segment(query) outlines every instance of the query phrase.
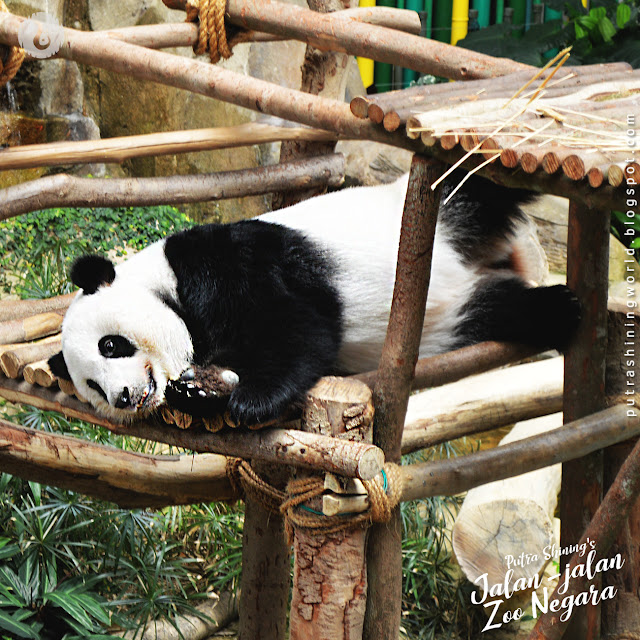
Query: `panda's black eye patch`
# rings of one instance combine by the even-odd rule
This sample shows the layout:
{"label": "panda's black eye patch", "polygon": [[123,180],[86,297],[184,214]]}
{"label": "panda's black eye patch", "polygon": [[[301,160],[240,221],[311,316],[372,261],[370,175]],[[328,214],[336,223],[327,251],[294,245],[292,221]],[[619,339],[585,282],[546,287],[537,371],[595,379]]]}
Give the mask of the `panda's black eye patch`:
{"label": "panda's black eye patch", "polygon": [[117,358],[130,357],[134,355],[137,349],[129,340],[119,335],[108,335],[100,338],[98,345],[100,353],[104,358]]}
{"label": "panda's black eye patch", "polygon": [[103,398],[108,403],[108,399],[106,394],[102,388],[98,383],[91,379],[87,379],[87,386],[99,393]]}

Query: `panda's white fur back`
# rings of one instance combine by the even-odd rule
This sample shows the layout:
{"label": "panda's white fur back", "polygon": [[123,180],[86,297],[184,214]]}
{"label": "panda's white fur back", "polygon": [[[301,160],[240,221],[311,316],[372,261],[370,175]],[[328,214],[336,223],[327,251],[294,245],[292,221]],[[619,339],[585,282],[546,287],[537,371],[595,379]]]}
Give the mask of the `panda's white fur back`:
{"label": "panda's white fur back", "polygon": [[[393,183],[342,190],[277,211],[263,215],[259,219],[282,224],[297,229],[322,246],[337,259],[339,270],[337,283],[344,305],[344,337],[339,359],[340,369],[351,372],[373,370],[377,366],[386,332],[393,291],[402,216],[408,179],[407,174]],[[479,276],[476,270],[466,265],[454,248],[455,239],[448,237],[446,228],[438,226],[435,235],[429,293],[419,357],[424,357],[450,349],[456,340],[453,331],[457,318],[477,283]]]}

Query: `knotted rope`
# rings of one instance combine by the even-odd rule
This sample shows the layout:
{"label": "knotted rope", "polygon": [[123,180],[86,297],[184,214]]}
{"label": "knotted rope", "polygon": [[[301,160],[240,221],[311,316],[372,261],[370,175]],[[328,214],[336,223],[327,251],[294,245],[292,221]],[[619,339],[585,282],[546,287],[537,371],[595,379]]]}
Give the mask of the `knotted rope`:
{"label": "knotted rope", "polygon": [[305,529],[323,535],[367,527],[374,522],[386,522],[390,519],[392,511],[399,502],[402,493],[403,481],[399,466],[392,463],[386,463],[381,473],[372,480],[363,482],[369,496],[369,509],[362,513],[327,516],[308,507],[303,503],[319,497],[324,493],[324,480],[320,477],[311,477],[291,480],[288,484],[285,492],[280,491],[259,477],[253,470],[248,462],[241,459],[227,459],[227,474],[234,489],[242,495],[247,495],[258,502],[270,512],[282,514],[285,519],[285,528],[291,544],[295,527]]}
{"label": "knotted rope", "polygon": [[[12,80],[20,68],[25,57],[25,53],[23,49],[13,45],[9,50],[8,56],[6,61],[0,60],[0,86],[3,86]],[[10,13],[3,0],[0,0],[0,11]]]}
{"label": "knotted rope", "polygon": [[199,22],[199,36],[198,43],[194,46],[194,50],[197,55],[201,55],[208,50],[211,62],[216,64],[221,58],[229,58],[232,54],[227,38],[225,23],[226,0],[187,0],[186,11],[188,22]]}

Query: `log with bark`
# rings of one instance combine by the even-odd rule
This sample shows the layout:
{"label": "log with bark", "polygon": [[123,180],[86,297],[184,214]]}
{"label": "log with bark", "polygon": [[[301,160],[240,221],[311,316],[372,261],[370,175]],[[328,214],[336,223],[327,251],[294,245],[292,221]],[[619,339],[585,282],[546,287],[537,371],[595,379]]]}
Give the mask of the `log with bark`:
{"label": "log with bark", "polygon": [[[479,579],[485,573],[487,585],[503,584],[507,581],[511,588],[517,580],[523,578],[527,581],[541,573],[550,558],[543,553],[555,542],[553,518],[561,482],[561,465],[557,464],[531,472],[477,487],[469,491],[463,503],[452,530],[452,542],[456,558],[466,577],[473,583],[481,585],[485,582]],[[562,425],[562,415],[557,413],[516,424],[508,435],[501,440],[502,445],[558,428]],[[510,569],[511,577],[506,581],[506,574]],[[518,597],[527,593],[519,592]]]}
{"label": "log with bark", "polygon": [[[294,580],[290,619],[292,640],[322,640],[326,638],[341,640],[361,637],[365,611],[367,584],[365,557],[366,531],[361,528],[328,534],[323,534],[310,530],[296,528],[294,540]],[[371,391],[360,381],[341,378],[324,378],[309,392],[303,418],[303,428],[313,433],[362,439],[371,443],[373,410]]]}
{"label": "log with bark", "polygon": [[145,178],[115,178],[111,179],[81,178],[65,174],[54,175],[6,188],[0,192],[0,221],[28,212],[55,206],[136,206],[166,204],[181,204],[255,195],[319,184],[337,186],[342,182],[344,174],[344,159],[339,153],[299,161],[258,168],[198,175]]}
{"label": "log with bark", "polygon": [[[357,22],[344,17],[340,12],[320,14],[295,5],[266,0],[256,3],[251,0],[227,0],[227,17],[231,23],[248,30],[262,31],[285,37],[299,39],[321,50],[347,53],[397,65],[421,72],[456,79],[491,77],[529,68],[525,65],[503,58],[496,58],[376,25]],[[168,0],[164,3],[173,8],[185,8],[186,1],[181,0]]]}
{"label": "log with bark", "polygon": [[519,365],[488,372],[416,394],[410,397],[402,440],[402,451],[406,453],[454,439],[556,412],[562,410],[563,374],[563,357],[557,357],[537,362]]}
{"label": "log with bark", "polygon": [[223,433],[210,433],[199,430],[179,430],[154,421],[142,421],[129,424],[115,424],[99,416],[89,405],[61,392],[33,386],[25,382],[0,377],[0,396],[13,403],[26,404],[90,422],[104,427],[116,433],[165,443],[204,453],[213,453],[309,468],[367,480],[377,476],[384,462],[384,455],[378,447],[370,444],[336,439],[292,429],[274,428],[251,432],[243,430],[230,430]]}
{"label": "log with bark", "polygon": [[26,479],[68,489],[115,503],[126,508],[163,506],[234,499],[238,497],[227,478],[225,457],[215,454],[155,456],[124,451],[116,447],[100,445],[73,437],[25,428],[0,419],[0,470]]}

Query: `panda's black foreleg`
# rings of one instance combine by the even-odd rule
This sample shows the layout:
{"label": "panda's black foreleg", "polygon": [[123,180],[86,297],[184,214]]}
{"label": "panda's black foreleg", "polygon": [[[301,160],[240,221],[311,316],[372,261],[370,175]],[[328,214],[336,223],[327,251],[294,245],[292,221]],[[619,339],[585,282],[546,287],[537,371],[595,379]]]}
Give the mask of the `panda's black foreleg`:
{"label": "panda's black foreleg", "polygon": [[546,287],[530,287],[517,277],[507,276],[488,276],[475,291],[463,309],[456,331],[459,340],[458,347],[489,340],[499,341],[518,342],[541,348],[554,348],[562,351],[567,347],[580,319],[580,306],[578,300],[568,287],[561,285]]}

